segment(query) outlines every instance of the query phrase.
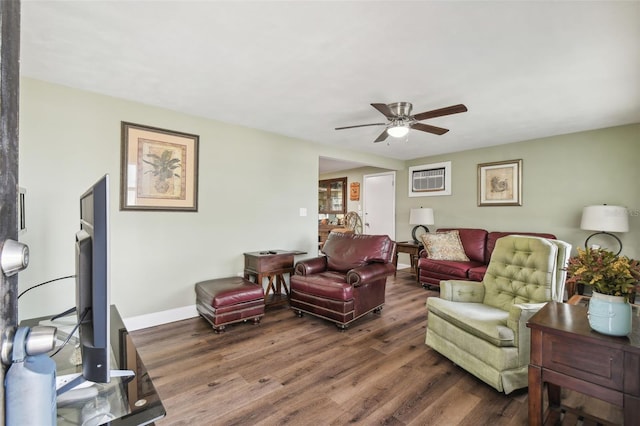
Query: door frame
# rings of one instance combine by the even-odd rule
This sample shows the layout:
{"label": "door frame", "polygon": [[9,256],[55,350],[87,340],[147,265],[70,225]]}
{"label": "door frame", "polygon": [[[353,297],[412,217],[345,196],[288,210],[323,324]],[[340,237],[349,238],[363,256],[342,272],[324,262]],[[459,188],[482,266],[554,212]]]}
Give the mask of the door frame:
{"label": "door frame", "polygon": [[395,170],[389,170],[391,171],[363,175],[363,192],[362,190],[363,197],[363,234],[365,229],[366,215],[367,211],[366,210],[367,202],[366,204],[367,190],[367,178],[372,177],[390,175],[393,179],[393,186],[394,190],[392,199],[388,201],[390,201],[392,208],[392,227],[391,227],[393,235],[389,235],[391,239],[395,241],[396,227],[396,208],[397,176]]}
{"label": "door frame", "polygon": [[[0,204],[2,208],[0,215],[0,245],[4,244],[7,239],[18,240],[17,202],[18,194],[19,113],[19,80],[20,16],[20,1],[14,1],[8,2],[0,1],[0,86],[2,94],[0,98],[0,171]],[[0,296],[3,302],[0,312],[0,332],[3,349],[7,343],[6,331],[17,326],[18,312],[17,294],[18,286],[18,275],[8,277],[0,271]],[[5,401],[6,397],[4,386],[0,386],[0,425],[5,425]],[[5,367],[0,364],[0,383],[4,384],[5,378]]]}

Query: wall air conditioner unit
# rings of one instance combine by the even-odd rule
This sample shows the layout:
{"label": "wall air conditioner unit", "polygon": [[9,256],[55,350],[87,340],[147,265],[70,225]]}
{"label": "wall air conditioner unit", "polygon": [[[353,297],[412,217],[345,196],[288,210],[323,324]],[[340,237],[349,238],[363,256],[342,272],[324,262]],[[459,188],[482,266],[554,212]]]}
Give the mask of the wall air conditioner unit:
{"label": "wall air conditioner unit", "polygon": [[413,181],[413,191],[417,192],[430,191],[439,191],[444,189],[445,185],[445,168],[439,168],[437,169],[433,169],[414,172],[412,177]]}
{"label": "wall air conditioner unit", "polygon": [[409,167],[409,197],[424,196],[451,195],[451,162],[438,163],[426,165]]}

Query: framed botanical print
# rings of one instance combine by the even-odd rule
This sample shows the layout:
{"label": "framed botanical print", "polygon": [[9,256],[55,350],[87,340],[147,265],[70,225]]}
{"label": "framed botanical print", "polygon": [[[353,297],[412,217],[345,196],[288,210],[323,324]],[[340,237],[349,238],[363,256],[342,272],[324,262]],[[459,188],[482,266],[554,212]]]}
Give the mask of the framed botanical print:
{"label": "framed botanical print", "polygon": [[121,157],[121,181],[120,210],[193,211],[197,211],[198,191],[198,160],[199,136],[191,134],[130,123],[122,121],[121,128],[122,134]]}

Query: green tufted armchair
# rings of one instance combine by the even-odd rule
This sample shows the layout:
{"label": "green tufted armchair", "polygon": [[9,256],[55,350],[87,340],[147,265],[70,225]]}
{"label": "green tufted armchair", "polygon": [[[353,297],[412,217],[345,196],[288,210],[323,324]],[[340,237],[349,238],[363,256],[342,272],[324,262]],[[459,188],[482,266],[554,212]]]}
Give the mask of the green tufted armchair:
{"label": "green tufted armchair", "polygon": [[442,281],[440,285],[440,296],[427,299],[428,321],[426,344],[499,391],[507,393],[527,386],[530,349],[530,333],[525,323],[548,301],[553,300],[562,302],[564,293],[565,267],[570,254],[571,245],[561,241],[535,237],[519,236],[508,236],[499,239],[491,257],[485,277],[481,283],[455,280]]}

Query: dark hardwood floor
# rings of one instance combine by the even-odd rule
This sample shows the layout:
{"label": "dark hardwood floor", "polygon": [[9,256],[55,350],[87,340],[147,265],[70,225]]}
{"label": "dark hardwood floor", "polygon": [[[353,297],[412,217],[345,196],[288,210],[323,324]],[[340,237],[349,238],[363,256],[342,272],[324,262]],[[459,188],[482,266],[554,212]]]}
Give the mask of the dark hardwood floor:
{"label": "dark hardwood floor", "polygon": [[[157,425],[341,425],[345,424],[432,425],[527,425],[527,396],[525,389],[506,395],[499,393],[424,345],[427,322],[426,299],[439,293],[421,289],[408,269],[398,271],[397,277],[388,280],[386,302],[381,314],[370,314],[352,324],[346,332],[340,332],[334,324],[308,315],[300,319],[287,307],[269,308],[260,325],[242,323],[228,326],[226,333],[216,334],[201,317],[132,332],[135,343],[167,410],[167,416]],[[619,421],[619,412],[605,403],[589,399],[577,393],[564,394],[579,409],[587,409],[594,415]],[[568,413],[561,424],[586,425],[595,423]]]}

